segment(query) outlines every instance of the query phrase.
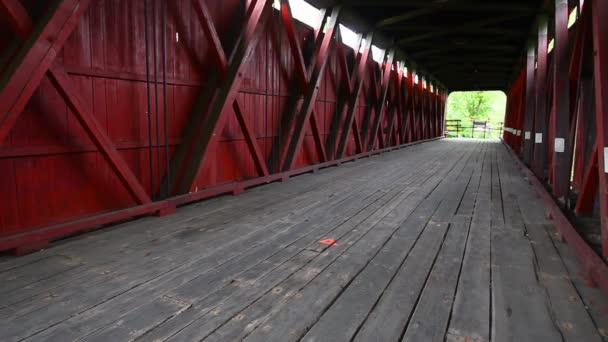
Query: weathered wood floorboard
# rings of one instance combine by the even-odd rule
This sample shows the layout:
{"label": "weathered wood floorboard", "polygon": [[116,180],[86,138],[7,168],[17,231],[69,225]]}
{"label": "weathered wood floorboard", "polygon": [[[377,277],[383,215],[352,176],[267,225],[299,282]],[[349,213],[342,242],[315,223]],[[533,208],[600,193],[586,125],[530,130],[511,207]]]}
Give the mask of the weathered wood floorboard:
{"label": "weathered wood floorboard", "polygon": [[[176,214],[161,218],[144,218],[65,240],[45,251],[20,258],[0,259],[0,341],[9,341],[366,341],[600,341],[608,336],[608,301],[596,289],[588,287],[569,246],[556,239],[552,222],[545,217],[543,206],[505,148],[498,140],[446,139],[414,146],[252,189],[239,196],[223,196],[180,208]],[[336,244],[319,242],[330,238]]]}

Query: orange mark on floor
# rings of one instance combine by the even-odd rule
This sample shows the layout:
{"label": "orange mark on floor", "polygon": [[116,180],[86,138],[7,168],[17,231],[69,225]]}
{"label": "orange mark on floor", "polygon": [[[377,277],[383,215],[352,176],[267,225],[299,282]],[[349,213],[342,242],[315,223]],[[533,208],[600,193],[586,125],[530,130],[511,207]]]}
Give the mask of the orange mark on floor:
{"label": "orange mark on floor", "polygon": [[332,246],[337,246],[336,240],[327,238],[329,239],[325,239],[318,241],[322,244],[324,244]]}

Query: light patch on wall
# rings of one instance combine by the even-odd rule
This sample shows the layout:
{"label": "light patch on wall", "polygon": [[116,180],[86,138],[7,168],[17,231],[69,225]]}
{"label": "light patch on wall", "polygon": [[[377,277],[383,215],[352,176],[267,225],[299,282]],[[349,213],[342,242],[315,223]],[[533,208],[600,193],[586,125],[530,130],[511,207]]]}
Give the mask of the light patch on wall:
{"label": "light patch on wall", "polygon": [[608,173],[608,147],[604,147],[604,172],[607,173]]}
{"label": "light patch on wall", "polygon": [[339,27],[341,39],[343,44],[350,47],[354,50],[356,50],[359,46],[360,42],[362,42],[362,39],[361,34],[358,34],[345,26],[341,24],[340,23]]}
{"label": "light patch on wall", "polygon": [[373,44],[371,48],[372,54],[372,59],[378,63],[381,64],[383,63],[384,59],[385,50],[381,49],[378,47],[374,45]]}
{"label": "light patch on wall", "polygon": [[558,153],[563,153],[565,149],[565,139],[563,138],[555,138],[554,145],[554,151]]}
{"label": "light patch on wall", "polygon": [[578,7],[575,7],[570,13],[568,23],[568,28],[570,28],[577,22],[578,18]]}
{"label": "light patch on wall", "polygon": [[[312,28],[317,29],[321,22],[321,11],[315,7],[303,0],[288,0],[293,18],[303,23]],[[273,4],[273,8],[280,11],[280,5],[281,5],[279,0],[275,0]]]}
{"label": "light patch on wall", "polygon": [[364,49],[364,48],[367,44],[367,41],[364,37],[361,41],[359,51],[361,53],[363,53]]}

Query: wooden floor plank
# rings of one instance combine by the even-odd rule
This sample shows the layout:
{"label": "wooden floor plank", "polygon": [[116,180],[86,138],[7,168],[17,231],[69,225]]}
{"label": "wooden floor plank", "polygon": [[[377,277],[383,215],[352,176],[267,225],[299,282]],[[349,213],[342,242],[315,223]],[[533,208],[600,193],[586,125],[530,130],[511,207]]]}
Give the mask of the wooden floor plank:
{"label": "wooden floor plank", "polygon": [[[419,258],[412,254],[406,259],[401,271],[395,278],[360,330],[355,339],[359,341],[375,340],[379,341],[386,340],[397,340],[401,335],[407,324],[410,312],[414,310],[415,303],[419,293],[423,286],[427,272],[425,272],[430,266],[429,259]],[[473,169],[476,174],[475,166],[478,159],[476,155],[468,162]],[[470,187],[475,187],[475,185],[470,183],[465,192],[470,192]],[[441,195],[442,191],[436,193]]]}
{"label": "wooden floor plank", "polygon": [[[295,340],[318,341],[525,341],[529,340],[600,341],[608,335],[608,300],[585,283],[570,247],[556,239],[550,220],[544,216],[544,207],[501,142],[472,139],[444,139],[384,154],[248,190],[240,196],[223,196],[180,208],[176,214],[161,218],[144,218],[62,241],[46,251],[19,258],[0,259],[0,341],[120,341],[127,340],[286,341]],[[335,239],[336,244],[320,244],[320,240]]]}
{"label": "wooden floor plank", "polygon": [[[374,230],[374,239],[384,236],[379,242],[373,244],[374,248],[369,248],[367,244],[362,248],[355,249],[348,255],[348,259],[340,258],[330,267],[323,272],[295,296],[292,300],[270,317],[267,322],[258,323],[259,328],[255,329],[247,338],[247,340],[290,340],[299,338],[304,331],[316,320],[325,305],[329,305],[335,296],[339,295],[343,287],[369,263],[370,255],[375,255],[374,251],[384,244],[398,226],[393,223],[389,225],[377,224]],[[434,212],[439,202],[429,206],[430,213]],[[421,216],[414,213],[412,217]],[[270,325],[274,329],[267,329]],[[437,187],[431,183],[432,188]],[[300,310],[301,305],[305,306]],[[428,221],[428,213],[426,220]]]}
{"label": "wooden floor plank", "polygon": [[[520,326],[515,326],[511,329],[519,333],[516,340],[536,340],[540,338],[560,338],[566,341],[601,341],[600,335],[582,300],[578,294],[568,273],[547,231],[553,228],[549,225],[527,223],[524,236],[519,228],[505,233],[514,235],[518,242],[502,241],[496,243],[497,249],[509,245],[513,246],[530,245],[528,254],[529,264],[534,267],[535,277],[528,279],[530,283],[537,282],[529,286],[538,289],[539,298],[520,303],[519,311],[525,310],[530,307],[530,301],[536,301],[544,310],[539,313],[531,313],[520,319]],[[502,187],[509,201],[515,198],[512,204],[505,207],[505,217],[513,218],[510,226],[523,225],[525,221],[545,220],[544,211],[534,205],[535,210],[521,210],[522,204],[534,201],[537,197],[525,183],[522,177],[516,177],[518,170],[511,164],[504,163],[508,158],[506,150],[500,148],[499,153],[504,155],[497,163],[501,171]],[[520,256],[524,254],[511,251],[504,251],[502,260],[507,260],[504,255],[513,255]],[[501,340],[511,340],[515,334],[504,332]],[[551,336],[542,332],[554,330],[560,334]],[[508,302],[511,308],[518,301],[510,302],[506,297],[504,302]],[[514,265],[511,259],[506,265]],[[512,309],[512,316],[518,314]],[[520,190],[513,193],[514,188]],[[526,218],[521,214],[525,212]],[[534,218],[529,215],[538,216]]]}
{"label": "wooden floor plank", "polygon": [[510,203],[514,188],[511,186],[512,180],[507,169],[499,162],[501,149],[495,147],[492,152],[492,207],[491,234],[492,252],[491,256],[492,264],[492,341],[522,341],[553,340],[560,339],[559,332],[554,325],[547,305],[543,287],[537,282],[537,276],[534,251],[528,240],[519,207]]}
{"label": "wooden floor plank", "polygon": [[584,304],[576,290],[547,232],[552,227],[544,225],[527,225],[527,231],[535,253],[535,258],[537,267],[538,279],[545,289],[546,300],[554,323],[559,329],[564,341],[602,341],[601,337]]}
{"label": "wooden floor plank", "polygon": [[[147,284],[138,291],[131,294],[122,295],[115,299],[111,302],[100,305],[95,308],[96,315],[85,315],[86,319],[84,321],[78,317],[71,319],[64,324],[55,326],[47,332],[40,335],[47,338],[55,336],[55,334],[61,333],[63,325],[72,325],[76,324],[80,327],[80,331],[85,330],[90,330],[97,326],[104,324],[107,319],[101,320],[95,317],[105,314],[109,310],[121,312],[133,307],[133,303],[137,303],[150,297],[154,298],[155,296],[160,294],[166,287],[170,287],[169,283],[179,285],[188,281],[186,278],[195,277],[201,269],[210,268],[204,264],[196,263],[187,267],[176,274],[167,274],[159,279],[155,279],[151,283]],[[247,248],[237,248],[221,255],[224,257],[230,256],[232,252],[236,255]],[[210,262],[216,262],[213,257]],[[385,181],[390,183],[390,178]],[[266,233],[267,240],[270,236]]]}
{"label": "wooden floor plank", "polygon": [[[422,205],[404,224],[408,231],[417,231],[426,226],[421,237],[417,238],[401,236],[397,233],[395,238],[391,239],[383,249],[343,293],[340,297],[311,329],[303,339],[312,341],[327,338],[331,340],[350,340],[357,331],[394,276],[408,254],[411,247],[415,244],[415,248],[432,255],[436,249],[437,243],[441,243],[448,225],[446,222],[454,215],[466,187],[467,183],[457,180],[468,180],[472,171],[467,163],[464,171],[455,178],[446,178],[444,185],[437,188],[427,200],[435,201],[433,194],[442,194],[441,200],[436,207]],[[424,259],[430,256],[419,255],[416,259]],[[336,324],[342,328],[335,329]]]}
{"label": "wooden floor plank", "polygon": [[436,262],[430,274],[426,285],[403,337],[403,341],[444,341],[456,289],[459,274],[466,243],[469,234],[470,218],[465,216],[459,216],[454,219]]}
{"label": "wooden floor plank", "polygon": [[[99,316],[111,311],[118,312],[123,312],[126,310],[132,309],[134,304],[155,296],[167,291],[166,287],[178,286],[187,283],[205,270],[220,266],[219,261],[215,256],[210,255],[210,257],[201,259],[201,262],[195,262],[180,270],[174,274],[168,273],[142,286],[138,286],[138,291],[130,291],[110,302],[95,307],[95,315],[84,315],[86,320],[75,318],[66,323],[72,325],[76,324],[80,327],[80,331],[94,329],[95,326],[103,325],[105,320],[95,319]],[[231,257],[236,257],[244,251],[251,249],[251,240],[247,239],[236,244],[231,242],[231,246],[235,246],[242,245],[242,247],[233,248],[228,252],[223,252],[221,256],[224,259]],[[57,332],[61,333],[62,327],[60,324],[40,336],[54,337]],[[278,244],[269,233],[273,229],[266,229],[268,230],[259,236],[266,238],[263,241],[271,241]],[[284,229],[285,223],[283,222],[274,229]],[[287,231],[285,231],[284,237],[291,238]],[[273,249],[265,249],[268,253],[272,253]],[[113,319],[113,315],[106,315],[106,317]],[[289,230],[293,229],[296,226],[291,226]],[[56,317],[55,313],[49,313]],[[109,291],[105,288],[104,293]],[[373,201],[373,197],[368,200]]]}
{"label": "wooden floor plank", "polygon": [[573,250],[565,243],[556,237],[554,233],[549,235],[568,273],[570,279],[575,287],[578,294],[583,302],[597,329],[598,334],[602,337],[603,341],[608,341],[608,315],[605,314],[608,312],[608,298],[606,298],[598,287],[590,286],[585,277],[581,266]]}
{"label": "wooden floor plank", "polygon": [[473,213],[469,238],[466,249],[451,318],[448,331],[447,340],[452,341],[470,340],[477,341],[490,341],[490,263],[491,187],[491,160],[487,152],[485,153],[483,163],[480,183]]}
{"label": "wooden floor plank", "polygon": [[[255,315],[260,315],[269,316],[269,306],[273,306],[273,310],[277,311],[279,307],[276,297],[276,293],[280,294],[284,292],[292,295],[311,280],[310,276],[315,276],[336,259],[338,255],[331,256],[328,258],[322,258],[316,266],[312,267],[312,272],[309,270],[304,270],[301,276],[296,275],[278,287],[279,291],[271,291],[244,313],[234,314],[234,318],[231,322],[235,325],[239,322],[239,326],[247,325],[248,330],[260,324],[263,319]],[[335,251],[340,249],[340,247],[347,247],[354,242],[353,237],[357,237],[357,239],[371,229],[383,216],[388,218],[391,222],[398,221],[402,215],[406,215],[413,209],[399,208],[401,210],[377,212],[380,216],[375,218],[371,217],[362,225],[363,229],[352,230],[354,234],[349,234],[349,238],[338,239],[338,247],[330,250]],[[177,339],[194,339],[204,337],[207,331],[213,331],[214,326],[218,325],[216,316],[209,319],[202,319],[202,325],[192,325],[185,331],[180,333]],[[254,324],[244,324],[248,320],[255,320]],[[419,202],[413,200],[409,205]],[[374,234],[381,231],[374,229]],[[394,216],[390,213],[398,213]],[[435,177],[437,182],[440,178]],[[286,302],[284,297],[282,302]],[[236,327],[233,331],[237,330]]]}

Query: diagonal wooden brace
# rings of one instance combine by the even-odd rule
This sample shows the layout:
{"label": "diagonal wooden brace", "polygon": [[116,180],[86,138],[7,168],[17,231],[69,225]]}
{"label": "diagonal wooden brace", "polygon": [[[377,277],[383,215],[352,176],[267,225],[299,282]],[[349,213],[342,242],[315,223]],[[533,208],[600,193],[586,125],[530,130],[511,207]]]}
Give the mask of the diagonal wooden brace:
{"label": "diagonal wooden brace", "polygon": [[219,86],[210,104],[208,112],[204,120],[193,136],[193,141],[183,143],[192,143],[188,157],[184,162],[184,170],[177,184],[175,191],[179,193],[187,193],[190,189],[208,151],[214,137],[219,137],[226,118],[222,113],[232,106],[238,94],[243,75],[242,70],[246,62],[250,57],[252,52],[260,38],[259,28],[263,27],[270,14],[271,6],[271,0],[258,0],[251,5],[245,25],[228,62],[228,67],[223,76]]}
{"label": "diagonal wooden brace", "polygon": [[[73,112],[85,131],[110,165],[126,188],[138,203],[143,204],[151,202],[150,198],[139,181],[132,172],[96,119],[87,108],[91,107],[80,96],[63,68],[56,64],[50,64],[46,71],[38,68],[37,72],[41,73],[40,79],[37,80],[38,84],[42,78],[47,72],[55,86]],[[23,7],[15,0],[3,0],[2,8],[11,8],[10,12],[19,18],[10,21],[14,29],[20,37],[24,38],[28,36],[32,29],[31,19]],[[66,20],[69,25],[61,27],[62,39],[59,43],[63,44],[78,22],[80,17],[88,7],[88,2],[76,8]],[[13,109],[15,116],[12,120],[16,120],[35,89],[25,90],[17,100],[17,105]],[[57,52],[45,55],[43,59],[46,63],[51,63]],[[56,10],[66,10],[70,6],[66,1],[62,4],[68,7],[60,7]],[[11,120],[7,125],[14,124]],[[61,46],[55,48],[59,50]],[[26,55],[30,54],[29,50]]]}
{"label": "diagonal wooden brace", "polygon": [[[48,70],[54,61],[65,42],[79,22],[80,18],[89,7],[91,0],[65,0],[61,1],[54,1],[48,10],[49,15],[43,16],[46,21],[38,24],[38,29],[27,32],[18,30],[24,30],[24,23],[28,21],[23,18],[25,11],[14,11],[11,13],[22,16],[11,21],[17,25],[15,28],[18,34],[23,37],[27,35],[27,43],[23,45],[13,61],[4,72],[4,76],[0,80],[0,142],[5,140],[22,112]],[[17,1],[4,0],[5,6],[10,3],[14,9],[17,5]]]}
{"label": "diagonal wooden brace", "polygon": [[[373,33],[369,32],[363,42],[361,49],[363,52],[359,54],[359,57],[354,77],[351,77],[351,82],[354,78],[354,85],[347,104],[347,112],[346,117],[344,120],[342,132],[336,147],[335,158],[340,159],[341,158],[345,148],[347,139],[353,126],[353,123],[356,109],[363,84],[364,77],[368,64],[368,59],[370,55],[371,46],[373,38]],[[359,135],[358,131],[353,134]]]}
{"label": "diagonal wooden brace", "polygon": [[332,43],[335,31],[338,25],[338,18],[340,11],[340,7],[335,7],[327,20],[324,30],[324,32],[317,56],[313,59],[314,66],[311,72],[308,84],[305,90],[300,112],[297,116],[292,132],[291,137],[286,143],[283,151],[281,160],[283,160],[282,169],[284,171],[290,170],[293,166],[295,162],[296,153],[299,152],[302,144],[305,124],[309,121],[317,96],[319,88],[319,84],[323,76],[329,53],[330,44]]}

